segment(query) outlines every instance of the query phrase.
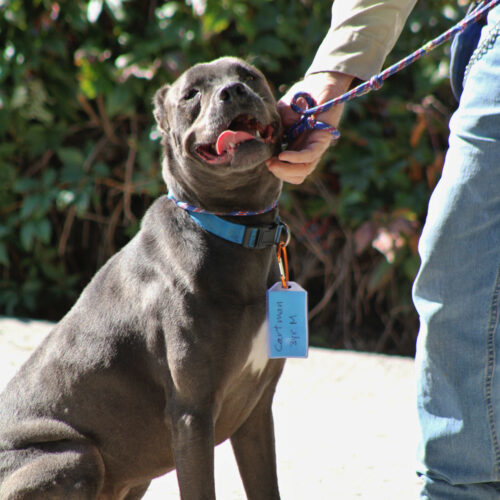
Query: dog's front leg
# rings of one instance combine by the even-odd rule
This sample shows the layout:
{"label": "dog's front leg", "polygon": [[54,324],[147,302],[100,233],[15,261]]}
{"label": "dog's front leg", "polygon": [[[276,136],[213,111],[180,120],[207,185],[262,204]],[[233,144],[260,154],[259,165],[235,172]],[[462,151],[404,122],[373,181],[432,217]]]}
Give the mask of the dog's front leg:
{"label": "dog's front leg", "polygon": [[215,500],[214,470],[214,433],[212,412],[188,409],[182,411],[176,412],[173,421],[173,447],[179,486],[182,500]]}
{"label": "dog's front leg", "polygon": [[231,436],[231,442],[248,500],[280,500],[277,477],[274,432],[274,426],[271,406],[276,383],[266,390],[259,402],[243,425]]}

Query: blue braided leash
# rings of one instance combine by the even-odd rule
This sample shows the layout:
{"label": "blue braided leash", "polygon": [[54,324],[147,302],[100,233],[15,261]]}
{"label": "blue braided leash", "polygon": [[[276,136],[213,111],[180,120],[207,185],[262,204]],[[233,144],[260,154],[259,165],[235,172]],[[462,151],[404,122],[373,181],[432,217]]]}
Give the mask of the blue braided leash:
{"label": "blue braided leash", "polygon": [[[289,129],[285,142],[288,144],[303,132],[314,130],[323,130],[329,132],[335,140],[341,136],[337,128],[326,123],[316,120],[315,115],[325,112],[335,105],[352,100],[373,90],[377,90],[382,87],[384,80],[410,65],[440,45],[448,41],[456,34],[463,31],[470,25],[479,21],[487,12],[500,3],[500,0],[492,0],[487,3],[481,2],[477,8],[458,23],[441,35],[430,41],[411,54],[353,89],[330,101],[318,106],[314,100],[309,94],[302,92],[298,93],[294,96],[290,105],[293,110],[303,116]],[[305,99],[306,105],[305,110],[298,105],[299,98]]]}

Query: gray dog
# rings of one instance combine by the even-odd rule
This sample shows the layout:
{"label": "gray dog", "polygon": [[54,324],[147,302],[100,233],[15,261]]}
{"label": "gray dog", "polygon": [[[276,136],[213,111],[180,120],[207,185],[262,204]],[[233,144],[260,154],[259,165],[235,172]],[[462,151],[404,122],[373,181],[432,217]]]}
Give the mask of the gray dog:
{"label": "gray dog", "polygon": [[[160,88],[155,97],[155,116],[163,136],[164,154],[163,174],[174,201],[164,195],[147,210],[139,233],[97,273],[75,304],[10,382],[0,398],[0,500],[138,499],[143,496],[151,479],[176,468],[183,500],[214,499],[213,446],[230,437],[248,499],[279,499],[276,471],[271,403],[284,361],[267,359],[265,335],[265,291],[278,279],[274,253],[280,227],[274,207],[282,186],[263,163],[277,151],[282,130],[274,98],[261,72],[239,59],[225,58],[190,68],[173,85]],[[220,215],[239,210],[265,213],[243,217],[218,217],[233,229],[243,229],[242,241],[229,241],[174,202],[178,200]]]}

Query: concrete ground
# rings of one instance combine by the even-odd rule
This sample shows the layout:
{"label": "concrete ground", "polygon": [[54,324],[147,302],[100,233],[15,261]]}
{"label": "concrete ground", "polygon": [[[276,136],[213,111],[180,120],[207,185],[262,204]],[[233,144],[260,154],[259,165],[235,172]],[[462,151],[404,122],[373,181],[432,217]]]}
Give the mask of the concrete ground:
{"label": "concrete ground", "polygon": [[[419,483],[415,473],[416,418],[413,410],[414,390],[412,359],[342,351],[311,349],[308,359],[289,360],[278,386],[274,406],[278,468],[281,496],[283,500],[352,500],[356,499],[377,500],[407,500],[417,498]],[[51,328],[50,323],[0,317],[0,390]],[[230,445],[227,441],[215,449],[217,499],[224,500],[239,500],[245,497]],[[153,481],[145,497],[148,500],[171,500],[179,498],[174,472]]]}

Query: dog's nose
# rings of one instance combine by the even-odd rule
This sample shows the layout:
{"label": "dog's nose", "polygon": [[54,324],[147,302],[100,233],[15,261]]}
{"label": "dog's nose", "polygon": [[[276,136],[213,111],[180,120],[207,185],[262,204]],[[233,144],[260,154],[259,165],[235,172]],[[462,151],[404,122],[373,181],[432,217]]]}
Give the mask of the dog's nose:
{"label": "dog's nose", "polygon": [[222,88],[219,92],[219,96],[220,100],[225,101],[231,101],[238,98],[247,96],[248,94],[247,90],[244,84],[237,82],[232,82]]}

